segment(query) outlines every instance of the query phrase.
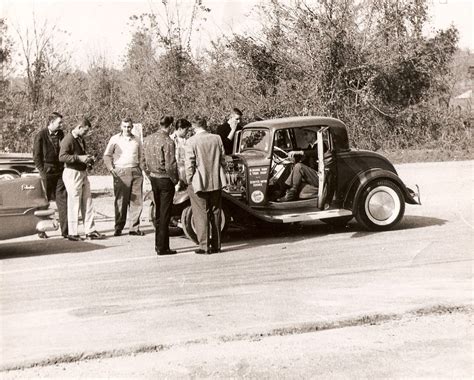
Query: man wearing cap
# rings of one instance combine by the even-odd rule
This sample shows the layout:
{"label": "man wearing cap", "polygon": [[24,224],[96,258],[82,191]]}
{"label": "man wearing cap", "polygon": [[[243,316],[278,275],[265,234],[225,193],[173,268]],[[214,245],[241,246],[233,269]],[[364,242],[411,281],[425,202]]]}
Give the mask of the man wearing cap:
{"label": "man wearing cap", "polygon": [[290,151],[288,155],[291,159],[300,158],[293,168],[288,178],[285,183],[288,187],[285,196],[276,200],[279,202],[284,202],[297,200],[303,183],[309,184],[315,188],[319,186],[318,165],[317,138],[317,132],[308,128],[304,128],[304,135],[305,139],[308,144],[308,149],[297,151]]}
{"label": "man wearing cap", "polygon": [[121,132],[112,136],[106,148],[103,156],[105,165],[113,177],[115,201],[114,200],[115,212],[115,229],[114,236],[120,236],[127,220],[127,212],[129,208],[129,235],[138,236],[142,236],[145,234],[139,229],[140,223],[140,219],[143,207],[143,191],[142,193],[143,182],[142,169],[140,165],[142,158],[142,146],[140,140],[132,134],[133,124],[131,118],[124,118],[121,122],[120,126]]}

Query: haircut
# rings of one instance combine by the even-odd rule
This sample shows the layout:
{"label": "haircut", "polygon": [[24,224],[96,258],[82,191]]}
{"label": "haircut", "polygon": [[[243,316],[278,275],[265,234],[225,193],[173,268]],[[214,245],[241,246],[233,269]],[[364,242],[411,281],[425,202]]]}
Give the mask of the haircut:
{"label": "haircut", "polygon": [[240,116],[241,118],[243,114],[241,110],[235,107],[232,110],[231,114],[234,114]]}
{"label": "haircut", "polygon": [[195,127],[201,128],[205,130],[209,129],[208,128],[206,119],[204,117],[196,116],[193,121],[193,125],[194,124],[197,126]]}
{"label": "haircut", "polygon": [[173,123],[174,119],[172,116],[163,116],[160,120],[159,124],[160,124],[161,127],[167,128]]}
{"label": "haircut", "polygon": [[85,117],[84,117],[79,125],[81,127],[86,127],[91,128],[91,123],[89,119]]}
{"label": "haircut", "polygon": [[59,118],[63,119],[61,118],[63,118],[63,114],[62,116],[59,112],[53,112],[49,115],[48,120],[48,125],[56,119]]}
{"label": "haircut", "polygon": [[133,125],[132,119],[129,117],[124,117],[126,118],[122,118],[121,122],[124,123],[129,123]]}
{"label": "haircut", "polygon": [[191,127],[191,123],[186,119],[178,119],[175,126],[175,129],[187,129]]}

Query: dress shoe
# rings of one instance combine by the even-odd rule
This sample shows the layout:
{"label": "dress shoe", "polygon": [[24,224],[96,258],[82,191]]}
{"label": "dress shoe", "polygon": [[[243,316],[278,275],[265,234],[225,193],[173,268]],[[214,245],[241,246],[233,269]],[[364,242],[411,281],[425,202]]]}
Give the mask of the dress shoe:
{"label": "dress shoe", "polygon": [[146,234],[140,230],[136,230],[138,231],[129,231],[129,235],[136,236],[143,236]]}
{"label": "dress shoe", "polygon": [[115,230],[114,234],[112,235],[115,236],[121,236],[122,235],[122,231],[120,230]]}
{"label": "dress shoe", "polygon": [[42,239],[47,239],[48,237],[48,235],[44,232],[38,232],[38,237]]}
{"label": "dress shoe", "polygon": [[198,249],[194,251],[197,254],[210,254],[210,252],[206,250],[200,249]]}
{"label": "dress shoe", "polygon": [[213,254],[216,253],[220,253],[221,251],[221,249],[219,248],[211,248],[209,252]]}
{"label": "dress shoe", "polygon": [[68,240],[73,241],[80,241],[82,240],[80,236],[78,235],[68,235],[67,238]]}
{"label": "dress shoe", "polygon": [[86,235],[86,239],[91,240],[101,240],[105,238],[105,235],[101,234],[98,231],[94,231]]}
{"label": "dress shoe", "polygon": [[158,249],[157,253],[156,251],[157,255],[173,255],[178,253],[176,252],[178,251],[169,249],[164,251],[159,251]]}

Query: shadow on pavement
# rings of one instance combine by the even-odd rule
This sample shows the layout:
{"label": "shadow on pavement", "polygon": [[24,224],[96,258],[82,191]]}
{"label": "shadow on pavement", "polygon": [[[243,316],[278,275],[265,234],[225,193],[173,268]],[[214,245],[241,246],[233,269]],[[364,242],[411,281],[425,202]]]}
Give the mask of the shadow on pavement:
{"label": "shadow on pavement", "polygon": [[51,239],[47,240],[42,240],[23,242],[20,241],[12,243],[0,243],[0,260],[5,259],[24,257],[59,254],[66,253],[80,253],[97,250],[102,248],[105,246],[87,241],[81,241],[77,242],[64,239]]}
{"label": "shadow on pavement", "polygon": [[[436,226],[442,226],[448,222],[447,220],[432,217],[416,216],[405,216],[399,225],[395,228],[389,231],[407,230],[427,227]],[[359,225],[355,225],[355,229],[359,231],[350,237],[354,238],[358,238],[374,234],[381,233],[376,231],[367,231],[362,229]]]}

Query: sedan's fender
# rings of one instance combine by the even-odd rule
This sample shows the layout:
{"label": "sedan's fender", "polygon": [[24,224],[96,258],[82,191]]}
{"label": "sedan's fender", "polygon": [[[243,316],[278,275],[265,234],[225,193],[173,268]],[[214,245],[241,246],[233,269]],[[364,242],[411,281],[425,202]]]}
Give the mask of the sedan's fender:
{"label": "sedan's fender", "polygon": [[396,173],[380,168],[373,168],[357,174],[352,181],[346,194],[344,200],[344,208],[353,209],[354,205],[358,203],[360,197],[365,187],[372,181],[378,179],[386,179],[395,183],[401,190],[404,196],[406,203],[413,204],[421,204],[414,197],[416,194],[407,187]]}

